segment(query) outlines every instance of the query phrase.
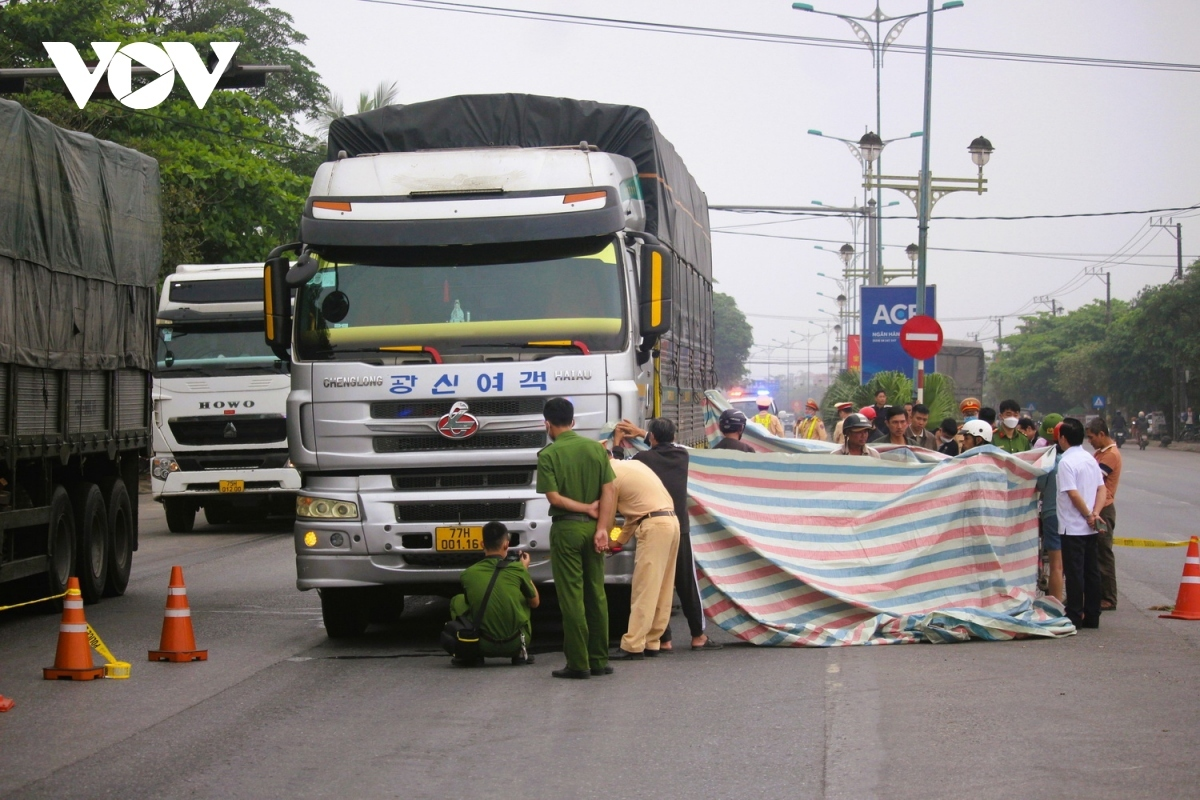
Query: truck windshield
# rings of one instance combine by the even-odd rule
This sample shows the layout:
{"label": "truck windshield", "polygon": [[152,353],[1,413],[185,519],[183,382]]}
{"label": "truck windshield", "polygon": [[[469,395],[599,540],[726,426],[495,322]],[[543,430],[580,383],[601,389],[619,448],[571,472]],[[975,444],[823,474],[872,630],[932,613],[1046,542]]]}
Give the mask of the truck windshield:
{"label": "truck windshield", "polygon": [[320,271],[300,291],[296,299],[297,355],[304,360],[360,359],[364,352],[432,348],[443,354],[460,355],[506,353],[518,358],[522,351],[582,342],[589,351],[618,351],[626,341],[625,306],[619,248],[612,239],[595,252],[579,256],[527,262],[457,266],[390,266],[322,263]]}
{"label": "truck windshield", "polygon": [[264,341],[264,324],[261,319],[251,320],[212,322],[178,322],[168,325],[160,325],[157,332],[157,349],[155,374],[160,376],[197,375],[211,376],[254,373],[277,373],[286,370],[286,363],[279,360]]}

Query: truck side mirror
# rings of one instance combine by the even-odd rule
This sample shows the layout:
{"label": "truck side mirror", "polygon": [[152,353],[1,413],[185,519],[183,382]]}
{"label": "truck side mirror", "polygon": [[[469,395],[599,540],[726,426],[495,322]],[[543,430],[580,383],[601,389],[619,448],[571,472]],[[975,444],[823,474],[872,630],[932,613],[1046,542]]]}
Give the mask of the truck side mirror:
{"label": "truck side mirror", "polygon": [[264,302],[265,336],[266,341],[275,351],[286,350],[290,347],[291,333],[291,291],[285,279],[290,267],[287,257],[268,258],[264,267]]}
{"label": "truck side mirror", "polygon": [[673,307],[675,260],[673,253],[663,245],[643,243],[641,247],[642,260],[641,265],[639,300],[640,334],[644,337],[655,337],[670,331]]}

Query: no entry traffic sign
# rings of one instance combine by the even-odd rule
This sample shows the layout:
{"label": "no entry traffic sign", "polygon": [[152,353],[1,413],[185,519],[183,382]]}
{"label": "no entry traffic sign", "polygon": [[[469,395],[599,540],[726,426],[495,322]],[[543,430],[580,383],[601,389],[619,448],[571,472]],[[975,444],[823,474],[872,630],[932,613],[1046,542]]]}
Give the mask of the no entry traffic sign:
{"label": "no entry traffic sign", "polygon": [[943,341],[943,332],[939,323],[933,317],[926,315],[912,316],[902,327],[900,331],[900,343],[905,352],[917,360],[925,360],[933,357],[940,351]]}

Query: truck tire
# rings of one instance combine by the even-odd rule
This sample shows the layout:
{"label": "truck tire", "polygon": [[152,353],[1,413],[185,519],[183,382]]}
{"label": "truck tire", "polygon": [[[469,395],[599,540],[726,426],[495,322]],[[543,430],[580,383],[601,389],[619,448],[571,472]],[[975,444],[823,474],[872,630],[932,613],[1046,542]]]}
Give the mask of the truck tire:
{"label": "truck tire", "polygon": [[179,498],[164,498],[163,503],[167,524],[170,531],[174,533],[188,533],[193,530],[196,512],[195,506],[188,500]]}
{"label": "truck tire", "polygon": [[401,587],[397,586],[381,585],[370,590],[370,599],[368,619],[370,623],[387,625],[396,624],[403,613],[405,605],[405,598]]}
{"label": "truck tire", "polygon": [[[50,595],[64,594],[69,579],[75,567],[75,524],[69,495],[61,485],[56,485],[52,494],[47,539],[47,588]],[[61,611],[61,602],[49,604],[47,610]]]}
{"label": "truck tire", "polygon": [[329,639],[341,639],[357,637],[363,633],[369,623],[370,601],[369,589],[353,587],[345,588],[324,588],[319,590],[323,620]]}
{"label": "truck tire", "polygon": [[72,487],[71,494],[76,530],[76,570],[84,603],[91,604],[98,602],[103,595],[107,579],[109,559],[109,544],[108,517],[104,499],[98,486],[90,482],[79,482]]}
{"label": "truck tire", "polygon": [[107,510],[109,541],[108,573],[104,593],[105,597],[114,597],[123,595],[127,587],[131,572],[132,564],[135,519],[131,501],[124,481],[118,478],[109,477],[100,482],[100,488]]}
{"label": "truck tire", "polygon": [[204,509],[205,519],[209,525],[221,525],[228,524],[233,521],[233,509],[224,504],[215,503],[211,504],[206,503]]}

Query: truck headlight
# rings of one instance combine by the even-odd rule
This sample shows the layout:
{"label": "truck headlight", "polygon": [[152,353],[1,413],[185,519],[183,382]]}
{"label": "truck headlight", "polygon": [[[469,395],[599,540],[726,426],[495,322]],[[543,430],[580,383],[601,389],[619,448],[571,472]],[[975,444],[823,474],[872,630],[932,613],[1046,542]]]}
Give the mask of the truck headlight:
{"label": "truck headlight", "polygon": [[154,478],[165,481],[170,473],[179,471],[179,466],[174,459],[167,457],[157,457],[152,459],[151,466],[151,473]]}
{"label": "truck headlight", "polygon": [[297,497],[296,504],[296,515],[299,517],[329,519],[357,519],[359,514],[356,503],[348,501],[324,498],[302,497]]}

